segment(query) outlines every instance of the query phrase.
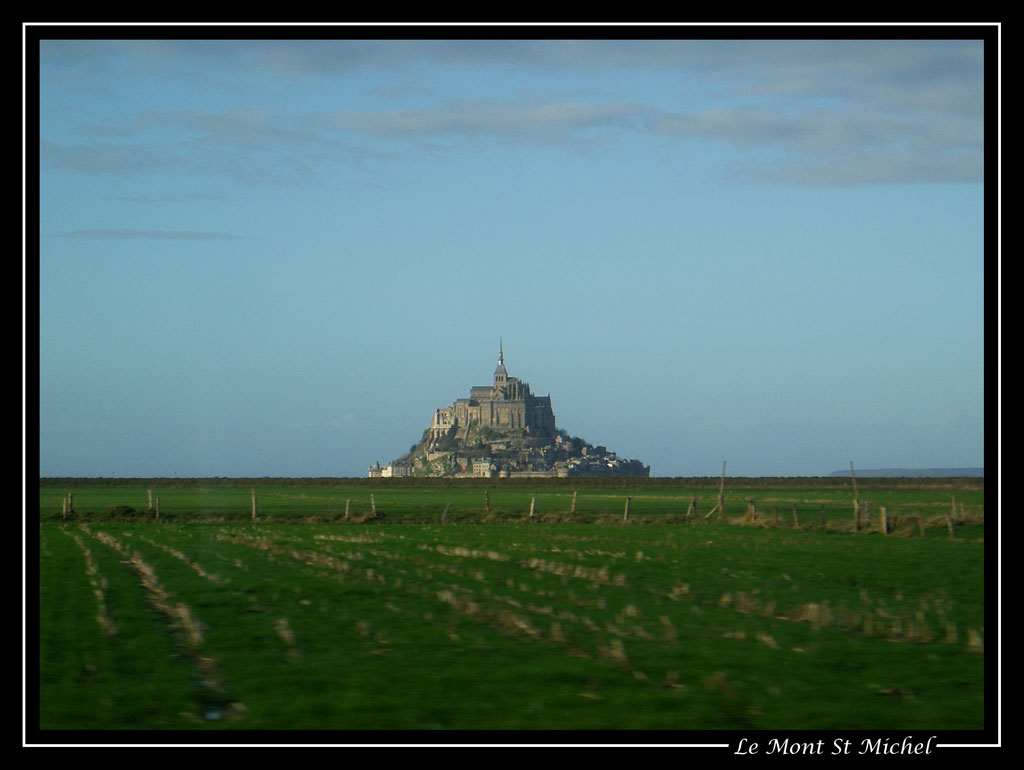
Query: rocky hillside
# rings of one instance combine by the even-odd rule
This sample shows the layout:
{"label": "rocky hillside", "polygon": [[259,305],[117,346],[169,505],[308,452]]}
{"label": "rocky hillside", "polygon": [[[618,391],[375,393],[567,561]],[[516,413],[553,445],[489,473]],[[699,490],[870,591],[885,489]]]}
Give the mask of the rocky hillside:
{"label": "rocky hillside", "polygon": [[509,477],[533,475],[570,477],[617,476],[649,476],[650,468],[639,461],[620,458],[604,446],[595,446],[562,430],[556,430],[550,435],[532,435],[527,429],[501,430],[471,426],[463,439],[450,438],[442,440],[429,451],[426,446],[427,435],[404,456],[391,465],[403,468],[397,475],[462,477]]}

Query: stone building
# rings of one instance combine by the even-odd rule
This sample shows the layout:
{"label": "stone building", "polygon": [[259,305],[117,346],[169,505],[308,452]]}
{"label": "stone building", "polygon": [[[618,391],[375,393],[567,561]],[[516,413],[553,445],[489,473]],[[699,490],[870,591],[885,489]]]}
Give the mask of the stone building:
{"label": "stone building", "polygon": [[373,478],[391,478],[408,477],[413,475],[413,469],[408,464],[394,463],[388,464],[387,466],[381,467],[378,460],[374,465],[369,468],[368,477]]}
{"label": "stone building", "polygon": [[410,476],[484,477],[488,478],[598,476],[649,476],[650,468],[637,460],[624,460],[602,446],[596,447],[557,428],[550,396],[534,396],[528,383],[509,375],[504,362],[503,344],[499,343],[499,354],[491,385],[471,386],[468,398],[458,398],[451,406],[436,409],[422,438],[407,454],[382,468],[378,462],[368,470],[371,478]]}
{"label": "stone building", "polygon": [[471,430],[488,429],[501,432],[521,430],[526,435],[538,437],[554,437],[556,429],[550,396],[536,396],[532,394],[529,384],[515,377],[509,376],[504,363],[503,347],[500,343],[498,363],[494,372],[492,385],[471,387],[469,398],[459,398],[452,406],[435,410],[426,438],[426,448],[431,452],[445,439],[465,440]]}

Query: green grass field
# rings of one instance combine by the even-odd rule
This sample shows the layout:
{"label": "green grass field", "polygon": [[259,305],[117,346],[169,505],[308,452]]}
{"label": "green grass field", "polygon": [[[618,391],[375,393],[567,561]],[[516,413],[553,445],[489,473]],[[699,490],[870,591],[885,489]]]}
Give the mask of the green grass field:
{"label": "green grass field", "polygon": [[[716,505],[718,483],[685,487],[663,487],[637,480],[634,488],[585,480],[555,480],[545,485],[471,484],[443,486],[434,484],[369,484],[305,486],[263,485],[204,485],[200,482],[184,485],[40,487],[40,520],[61,520],[62,500],[71,491],[75,512],[89,519],[105,518],[152,519],[148,493],[158,502],[162,520],[237,520],[251,518],[253,489],[257,494],[259,521],[342,520],[347,507],[351,520],[370,516],[373,511],[395,521],[426,523],[439,520],[447,507],[449,520],[476,521],[518,520],[527,515],[533,501],[535,519],[591,521],[622,519],[628,497],[630,516],[633,520],[657,522],[683,520],[692,500],[696,503],[693,517],[701,519]],[[801,527],[825,523],[841,527],[853,523],[852,491],[837,484],[819,488],[728,488],[725,493],[726,517],[745,516],[749,500],[754,502],[759,521],[776,518],[792,524],[794,507]],[[984,515],[984,489],[978,484],[963,489],[952,485],[909,485],[861,489],[858,496],[877,520],[882,505],[896,519],[919,515],[941,527],[954,497],[967,519]],[[133,508],[133,514],[111,513],[117,508]]]}
{"label": "green grass field", "polygon": [[[873,527],[853,532],[850,494],[824,489],[728,490],[725,518],[704,519],[718,489],[698,490],[698,516],[684,517],[693,492],[687,489],[579,489],[576,521],[568,521],[573,489],[259,486],[259,516],[252,522],[250,487],[159,487],[161,520],[147,510],[147,487],[41,488],[39,538],[40,627],[39,724],[43,730],[375,730],[794,730],[974,730],[984,728],[983,491],[955,490],[964,510],[951,537],[945,522],[950,490],[868,489],[860,497],[888,509],[898,525],[886,536]],[[757,501],[758,520],[742,523],[750,499]],[[72,491],[75,513],[61,516],[61,502]],[[925,532],[907,522],[924,510]],[[369,521],[371,491],[380,516]],[[623,522],[625,496],[630,496],[630,518]]]}

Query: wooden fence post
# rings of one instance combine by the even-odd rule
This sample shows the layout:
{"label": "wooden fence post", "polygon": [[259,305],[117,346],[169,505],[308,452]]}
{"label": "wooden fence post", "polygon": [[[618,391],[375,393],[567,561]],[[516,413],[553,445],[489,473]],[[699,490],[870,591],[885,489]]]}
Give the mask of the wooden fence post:
{"label": "wooden fence post", "polygon": [[535,502],[536,498],[532,496],[529,511],[529,517],[533,519],[535,507]]}
{"label": "wooden fence post", "polygon": [[888,529],[887,510],[885,506],[880,506],[880,530],[882,534],[888,534]]}
{"label": "wooden fence post", "polygon": [[485,491],[485,513],[489,513],[490,511],[489,496],[489,491]]}
{"label": "wooden fence post", "polygon": [[850,462],[852,483],[854,496],[853,503],[854,519],[855,531],[860,531],[860,512],[857,488],[854,464],[852,460]]}
{"label": "wooden fence post", "polygon": [[570,510],[570,514],[575,514],[576,510],[578,490],[574,490]]}
{"label": "wooden fence post", "polygon": [[255,521],[258,514],[258,507],[257,496],[255,492],[254,488],[251,489],[252,509],[252,520]]}
{"label": "wooden fence post", "polygon": [[694,493],[691,498],[690,502],[685,515],[686,520],[689,520],[696,510],[696,494]]}
{"label": "wooden fence post", "polygon": [[824,527],[826,523],[825,510],[825,506],[823,502],[820,506],[820,524]]}
{"label": "wooden fence post", "polygon": [[723,459],[723,468],[718,498],[718,505],[717,505],[720,515],[725,516],[724,499],[724,480],[726,472],[726,461]]}
{"label": "wooden fence post", "polygon": [[351,499],[346,499],[345,512],[344,517],[347,522],[350,518],[350,505]]}
{"label": "wooden fence post", "polygon": [[158,496],[155,500],[155,516],[158,521],[160,518],[160,499]]}
{"label": "wooden fence post", "polygon": [[374,493],[373,495],[372,492],[370,496],[371,500],[371,509],[372,515],[376,516],[376,509]]}
{"label": "wooden fence post", "polygon": [[797,513],[797,509],[795,503],[792,506],[793,523],[795,528],[799,529],[800,527]]}
{"label": "wooden fence post", "polygon": [[628,520],[630,505],[631,497],[627,496],[626,499],[624,511],[623,522]]}
{"label": "wooden fence post", "polygon": [[153,510],[153,496],[152,489],[148,489],[148,505],[147,510]]}
{"label": "wooden fence post", "polygon": [[442,524],[446,521],[450,507],[450,501],[447,503],[441,518]]}

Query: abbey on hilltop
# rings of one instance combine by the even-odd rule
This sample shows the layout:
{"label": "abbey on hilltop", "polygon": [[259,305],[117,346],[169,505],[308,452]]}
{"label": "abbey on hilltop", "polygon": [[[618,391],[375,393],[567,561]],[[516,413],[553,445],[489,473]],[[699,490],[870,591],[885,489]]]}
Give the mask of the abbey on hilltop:
{"label": "abbey on hilltop", "polygon": [[596,447],[557,428],[550,396],[534,396],[528,383],[509,375],[505,367],[503,345],[499,344],[498,360],[491,385],[471,387],[469,397],[457,399],[453,405],[436,409],[422,439],[404,456],[384,467],[377,463],[369,469],[369,477],[428,476],[470,477],[649,476],[650,468],[635,460],[625,460],[601,446]]}

